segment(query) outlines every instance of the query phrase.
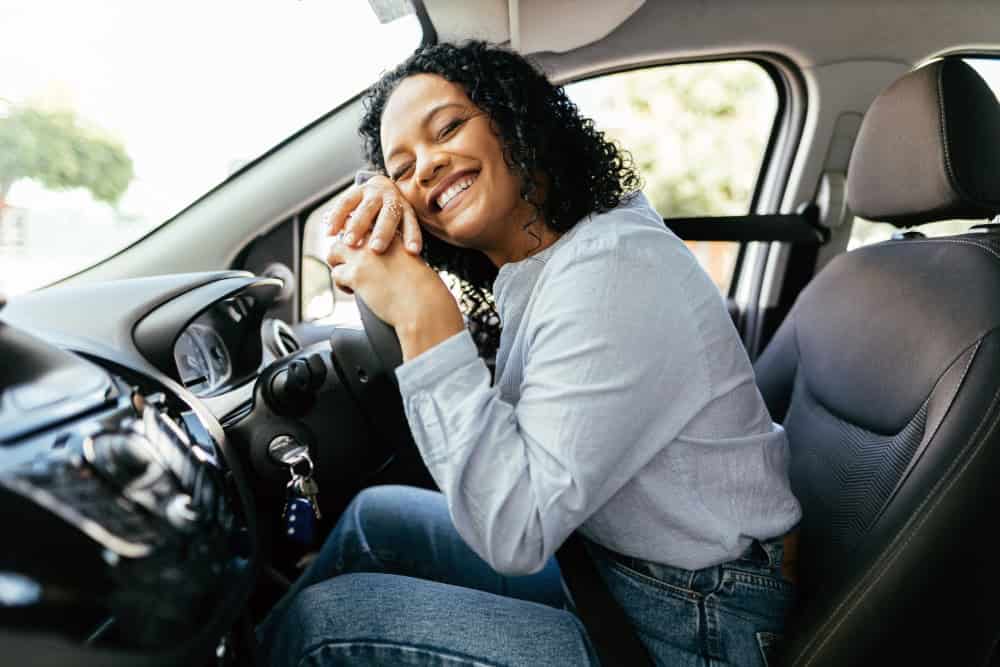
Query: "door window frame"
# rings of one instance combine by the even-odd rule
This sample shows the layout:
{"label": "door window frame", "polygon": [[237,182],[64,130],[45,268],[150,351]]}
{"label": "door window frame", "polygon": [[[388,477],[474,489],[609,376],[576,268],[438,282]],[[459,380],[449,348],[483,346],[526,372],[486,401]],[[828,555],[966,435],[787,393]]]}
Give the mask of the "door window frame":
{"label": "door window frame", "polygon": [[[650,59],[613,67],[597,68],[583,73],[552,79],[556,84],[564,86],[614,74],[650,69],[673,65],[698,64],[732,61],[748,61],[760,66],[774,84],[777,100],[775,114],[752,193],[747,214],[779,212],[804,129],[808,99],[805,80],[799,68],[788,58],[780,54],[768,52],[728,52],[687,58]],[[757,310],[767,265],[767,257],[771,244],[766,242],[741,242],[726,297],[736,303],[743,316],[739,328],[753,359],[759,331]]]}

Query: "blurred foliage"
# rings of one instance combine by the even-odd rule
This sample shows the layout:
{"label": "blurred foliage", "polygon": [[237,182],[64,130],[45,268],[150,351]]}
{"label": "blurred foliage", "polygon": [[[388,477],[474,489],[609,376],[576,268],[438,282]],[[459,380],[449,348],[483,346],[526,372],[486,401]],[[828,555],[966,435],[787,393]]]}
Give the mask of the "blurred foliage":
{"label": "blurred foliage", "polygon": [[747,213],[768,138],[777,112],[777,97],[774,85],[763,68],[746,60],[661,66],[600,77],[568,86],[567,91],[580,107],[611,138],[630,151],[645,181],[644,191],[663,217],[738,215]]}
{"label": "blurred foliage", "polygon": [[12,107],[5,116],[0,116],[0,205],[13,183],[21,179],[34,179],[51,191],[82,187],[87,189],[96,200],[115,205],[126,190],[134,175],[133,163],[120,143],[98,130],[81,125],[74,113],[66,110],[50,111],[24,106]]}

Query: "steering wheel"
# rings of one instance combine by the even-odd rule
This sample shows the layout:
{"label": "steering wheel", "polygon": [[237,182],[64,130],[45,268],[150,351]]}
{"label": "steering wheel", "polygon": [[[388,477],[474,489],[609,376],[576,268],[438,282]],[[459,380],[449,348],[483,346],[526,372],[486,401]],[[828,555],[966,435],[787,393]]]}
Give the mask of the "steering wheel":
{"label": "steering wheel", "polygon": [[375,315],[360,297],[356,297],[356,303],[366,335],[374,353],[382,367],[379,371],[388,375],[392,383],[398,387],[395,371],[403,362],[402,350],[397,334],[393,328]]}
{"label": "steering wheel", "polygon": [[405,413],[395,371],[404,361],[398,337],[392,327],[377,317],[361,299],[356,297],[356,303],[364,329],[335,328],[330,340],[333,363],[344,387],[354,399],[361,414],[375,438],[365,452],[379,468],[384,467],[395,455],[408,448],[416,448]]}

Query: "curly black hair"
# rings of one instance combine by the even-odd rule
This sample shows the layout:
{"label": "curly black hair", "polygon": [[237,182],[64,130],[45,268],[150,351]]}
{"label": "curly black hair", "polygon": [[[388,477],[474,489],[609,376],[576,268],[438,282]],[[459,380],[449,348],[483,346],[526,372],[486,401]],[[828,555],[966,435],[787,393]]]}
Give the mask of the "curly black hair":
{"label": "curly black hair", "polygon": [[[582,117],[561,86],[553,85],[539,68],[517,53],[478,40],[460,44],[442,43],[423,47],[381,78],[365,95],[363,119],[359,129],[367,159],[375,170],[386,173],[380,137],[381,116],[391,94],[402,80],[415,74],[435,74],[462,87],[470,100],[491,119],[492,126],[504,147],[505,161],[521,178],[521,197],[536,208],[544,225],[561,234],[589,214],[611,210],[642,185],[630,156],[596,129],[591,119]],[[492,285],[498,270],[483,253],[446,243],[425,233],[423,256],[433,268],[450,273],[460,281],[461,305],[482,357],[493,358],[499,342],[500,323],[492,297]],[[545,179],[545,199],[539,202],[535,176],[542,173]]]}

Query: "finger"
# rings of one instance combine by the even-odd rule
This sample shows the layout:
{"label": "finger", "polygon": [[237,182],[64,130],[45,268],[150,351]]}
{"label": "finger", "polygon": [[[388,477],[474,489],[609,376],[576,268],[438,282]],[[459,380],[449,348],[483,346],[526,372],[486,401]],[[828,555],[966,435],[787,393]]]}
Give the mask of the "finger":
{"label": "finger", "polygon": [[388,248],[402,222],[404,207],[397,199],[386,198],[378,215],[369,243],[370,248],[377,253],[381,252]]}
{"label": "finger", "polygon": [[346,264],[341,264],[332,268],[331,273],[334,284],[337,288],[349,294],[353,294],[353,289],[351,286],[351,272]]}
{"label": "finger", "polygon": [[356,187],[351,187],[339,196],[330,211],[329,218],[329,227],[328,234],[332,235],[340,232],[343,228],[349,215],[362,201],[364,194],[363,189]]}
{"label": "finger", "polygon": [[421,251],[422,245],[422,233],[415,213],[410,206],[405,206],[403,217],[403,237],[407,251],[417,256]]}
{"label": "finger", "polygon": [[348,218],[344,242],[353,247],[357,247],[363,244],[365,239],[373,225],[375,219],[382,207],[382,198],[381,193],[368,190],[361,202]]}
{"label": "finger", "polygon": [[346,262],[347,260],[346,253],[347,247],[346,249],[342,243],[334,243],[331,247],[327,258],[327,262],[331,267],[335,267]]}

